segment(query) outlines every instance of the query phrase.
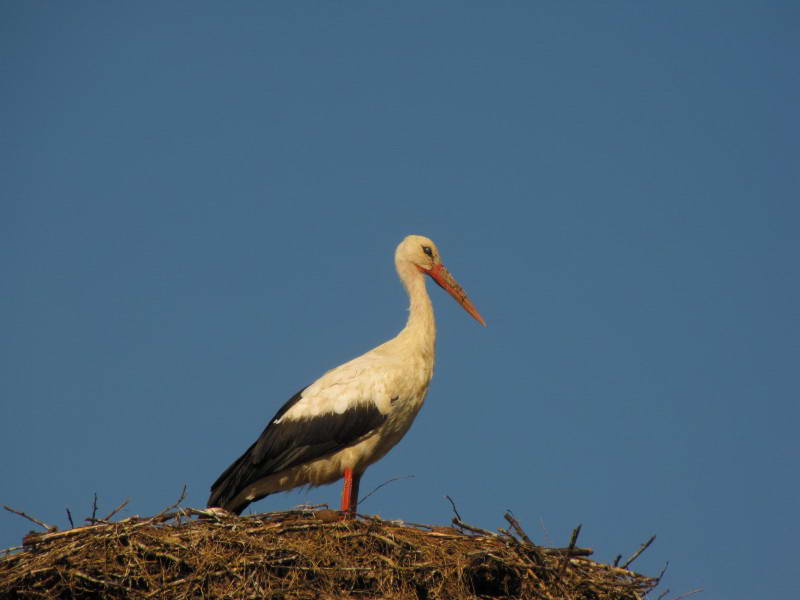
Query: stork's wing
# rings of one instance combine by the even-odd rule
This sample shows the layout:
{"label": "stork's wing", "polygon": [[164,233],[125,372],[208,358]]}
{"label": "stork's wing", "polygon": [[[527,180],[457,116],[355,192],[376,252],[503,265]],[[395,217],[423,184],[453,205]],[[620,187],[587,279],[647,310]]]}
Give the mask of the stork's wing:
{"label": "stork's wing", "polygon": [[301,391],[276,415],[253,446],[249,457],[262,473],[259,477],[288,469],[299,464],[305,463],[337,451],[354,444],[383,423],[386,418],[371,401],[359,403],[341,413],[328,412],[305,418],[281,418],[288,408],[302,397]]}
{"label": "stork's wing", "polygon": [[325,456],[354,444],[378,427],[386,420],[386,415],[380,412],[373,402],[359,402],[342,412],[331,411],[306,417],[294,410],[291,419],[286,413],[303,399],[304,388],[290,399],[277,413],[251,447],[224,472],[212,486],[208,506],[220,506],[236,511],[237,507],[224,506],[234,498],[246,487],[264,477]]}

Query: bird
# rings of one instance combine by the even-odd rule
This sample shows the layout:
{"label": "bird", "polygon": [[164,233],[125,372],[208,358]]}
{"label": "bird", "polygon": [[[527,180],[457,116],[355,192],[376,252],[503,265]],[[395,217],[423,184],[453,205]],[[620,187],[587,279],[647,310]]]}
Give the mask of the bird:
{"label": "bird", "polygon": [[423,404],[434,369],[436,331],[433,307],[424,282],[426,275],[447,292],[479,323],[486,328],[486,323],[463,289],[445,267],[436,244],[424,235],[408,235],[397,246],[394,257],[397,273],[409,297],[409,314],[405,327],[393,338],[365,353],[329,371],[290,398],[277,412],[254,443],[218,477],[212,485],[207,507],[239,515],[250,504],[271,494],[303,486],[318,486],[344,479],[340,509],[346,518],[354,517],[357,510],[360,479],[367,467],[385,456],[406,434]]}

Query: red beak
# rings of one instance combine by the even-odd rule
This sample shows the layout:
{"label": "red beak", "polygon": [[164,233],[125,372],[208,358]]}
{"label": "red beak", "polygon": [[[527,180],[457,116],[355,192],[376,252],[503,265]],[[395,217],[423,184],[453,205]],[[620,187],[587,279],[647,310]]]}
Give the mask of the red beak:
{"label": "red beak", "polygon": [[419,267],[422,272],[430,276],[439,286],[447,292],[477,321],[486,328],[486,323],[468,297],[464,290],[444,266],[440,262],[428,270]]}

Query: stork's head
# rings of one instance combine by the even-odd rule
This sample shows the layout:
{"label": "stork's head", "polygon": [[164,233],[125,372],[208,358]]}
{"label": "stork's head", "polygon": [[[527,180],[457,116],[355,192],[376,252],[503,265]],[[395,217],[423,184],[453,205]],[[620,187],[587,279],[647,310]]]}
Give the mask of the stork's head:
{"label": "stork's head", "polygon": [[431,277],[439,286],[450,294],[467,312],[481,324],[486,326],[485,322],[472,303],[464,290],[456,281],[442,263],[438,249],[433,241],[424,236],[416,235],[409,235],[397,246],[395,260],[398,267],[403,263],[410,263],[420,272]]}

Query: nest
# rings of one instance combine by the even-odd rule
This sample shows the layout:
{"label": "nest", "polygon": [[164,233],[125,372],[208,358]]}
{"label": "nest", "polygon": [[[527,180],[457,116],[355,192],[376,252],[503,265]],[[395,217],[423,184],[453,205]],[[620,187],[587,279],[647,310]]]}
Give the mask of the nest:
{"label": "nest", "polygon": [[493,532],[472,527],[455,517],[453,527],[407,524],[363,516],[345,521],[338,511],[307,509],[253,515],[245,517],[211,515],[204,511],[182,508],[147,519],[133,517],[116,522],[101,520],[90,526],[26,536],[23,547],[8,550],[0,559],[0,598],[261,598],[282,599],[347,598],[427,599],[516,598],[602,600],[639,600],[659,582],[621,567],[590,561],[591,549],[576,547],[577,529],[568,548],[553,549],[534,545],[510,513],[505,516],[510,529]]}

